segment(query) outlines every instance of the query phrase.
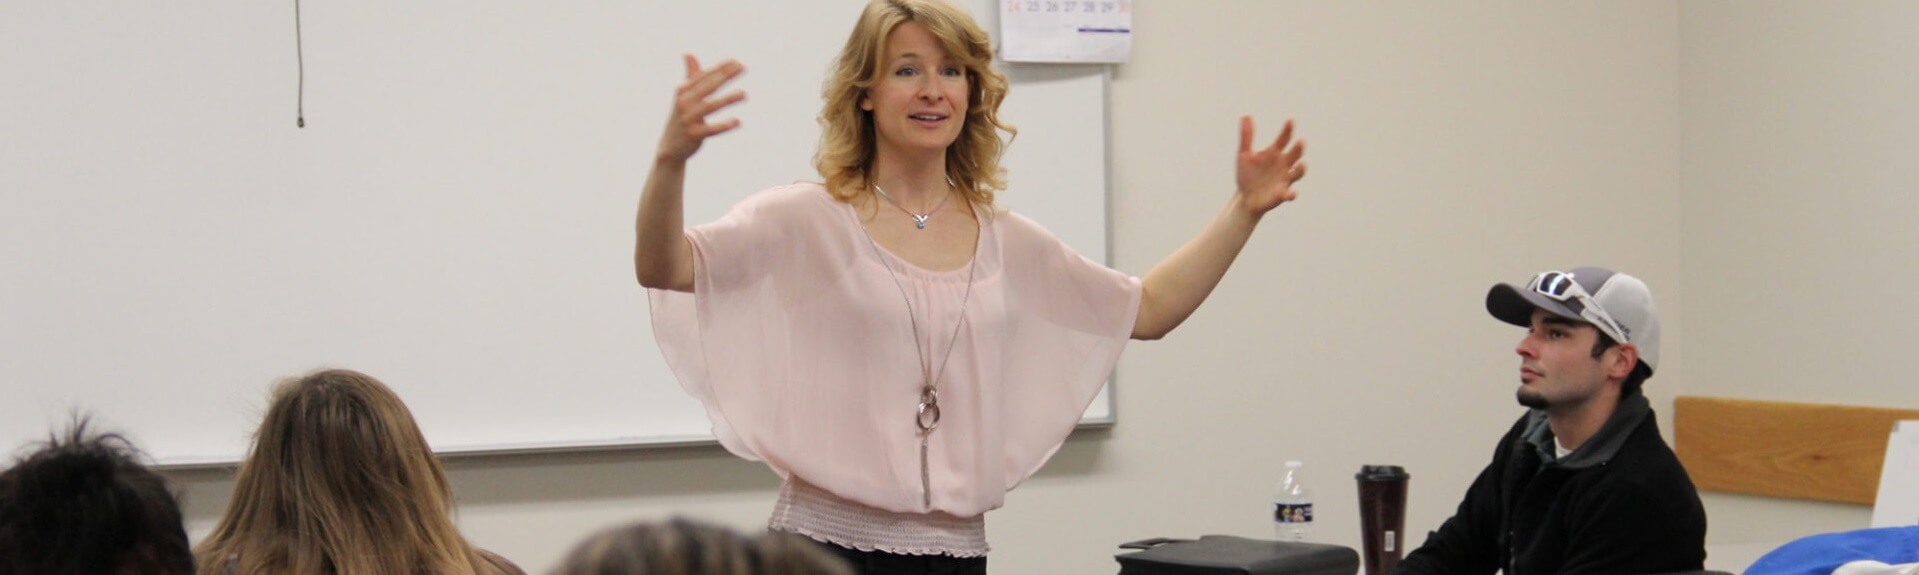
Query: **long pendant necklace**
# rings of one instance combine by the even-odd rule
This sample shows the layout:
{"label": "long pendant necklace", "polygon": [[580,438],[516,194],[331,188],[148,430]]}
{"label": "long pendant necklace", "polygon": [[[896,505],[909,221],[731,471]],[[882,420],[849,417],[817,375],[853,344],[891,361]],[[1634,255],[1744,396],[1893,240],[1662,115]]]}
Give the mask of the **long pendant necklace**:
{"label": "long pendant necklace", "polygon": [[949,192],[941,198],[940,202],[931,209],[923,213],[914,212],[907,209],[881,188],[876,182],[871,185],[880,195],[897,208],[913,217],[918,229],[924,229],[930,217],[941,209],[953,193]]}
{"label": "long pendant necklace", "polygon": [[[920,346],[920,331],[917,325],[917,314],[903,284],[871,235],[863,230],[876,257],[889,272],[905,303],[913,333],[913,346],[923,374],[930,374],[922,385],[915,415],[915,422],[920,440],[920,462],[923,498],[923,505],[930,507],[930,465],[928,451],[930,435],[938,426],[941,416],[937,393],[937,386],[956,346],[960,330],[965,322],[965,312],[973,286],[974,273],[979,258],[977,253],[978,247],[976,238],[972,260],[968,267],[966,287],[959,310],[959,315],[947,349],[936,372]],[[929,346],[937,343],[929,339]]]}

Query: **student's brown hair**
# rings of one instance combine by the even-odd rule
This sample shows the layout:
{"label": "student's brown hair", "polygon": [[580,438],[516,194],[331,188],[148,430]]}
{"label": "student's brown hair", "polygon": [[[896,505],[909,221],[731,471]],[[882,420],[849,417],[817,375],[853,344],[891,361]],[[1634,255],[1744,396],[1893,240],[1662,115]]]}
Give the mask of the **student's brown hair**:
{"label": "student's brown hair", "polygon": [[576,546],[551,575],[854,575],[851,567],[817,543],[793,534],[770,532],[748,537],[725,528],[676,517],[666,523],[637,523],[613,528],[597,533]]}
{"label": "student's brown hair", "polygon": [[517,567],[471,546],[456,529],[451,516],[454,505],[447,477],[406,406],[390,388],[367,374],[334,368],[283,381],[275,388],[268,411],[255,435],[252,451],[240,467],[229,507],[213,531],[196,549],[202,575],[239,574],[354,575],[484,575],[519,572]]}

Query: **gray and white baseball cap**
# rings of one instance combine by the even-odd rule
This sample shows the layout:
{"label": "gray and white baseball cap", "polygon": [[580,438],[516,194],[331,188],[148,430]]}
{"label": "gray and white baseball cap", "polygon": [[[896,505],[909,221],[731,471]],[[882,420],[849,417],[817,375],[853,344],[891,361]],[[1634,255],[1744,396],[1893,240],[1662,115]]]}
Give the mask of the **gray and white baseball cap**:
{"label": "gray and white baseball cap", "polygon": [[1599,267],[1581,267],[1566,272],[1550,271],[1536,275],[1524,285],[1498,284],[1491,288],[1486,299],[1487,310],[1498,320],[1529,328],[1533,309],[1542,309],[1560,317],[1591,324],[1621,343],[1631,343],[1637,348],[1639,359],[1655,372],[1658,363],[1660,334],[1658,315],[1648,286],[1638,278]]}

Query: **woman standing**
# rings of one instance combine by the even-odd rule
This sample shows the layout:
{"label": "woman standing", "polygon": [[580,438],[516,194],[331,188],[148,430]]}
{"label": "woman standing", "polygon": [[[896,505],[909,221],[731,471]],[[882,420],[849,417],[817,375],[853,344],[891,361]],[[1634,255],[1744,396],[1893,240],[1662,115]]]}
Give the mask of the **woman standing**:
{"label": "woman standing", "polygon": [[1008,83],[993,69],[989,37],[965,12],[938,0],[877,0],[866,6],[827,81],[816,165],[823,182],[781,186],[751,196],[714,223],[684,228],[682,195],[687,162],[705,139],[739,127],[739,120],[710,121],[708,116],[745,98],[742,92],[720,90],[744,70],[736,61],[704,69],[692,55],[639,204],[635,259],[636,277],[650,290],[656,338],[682,385],[704,403],[719,441],[736,455],[765,462],[785,479],[769,526],[830,543],[865,573],[984,573],[987,548],[983,515],[1055,452],[1104,382],[1128,339],[1159,339],[1187,318],[1217,284],[1264,214],[1296,196],[1292,184],[1304,175],[1303,146],[1291,143],[1290,122],[1271,146],[1254,151],[1252,119],[1242,118],[1236,192],[1200,235],[1138,280],[1083,258],[1031,220],[995,207],[995,193],[1006,187],[998,163],[1009,128],[996,116]]}

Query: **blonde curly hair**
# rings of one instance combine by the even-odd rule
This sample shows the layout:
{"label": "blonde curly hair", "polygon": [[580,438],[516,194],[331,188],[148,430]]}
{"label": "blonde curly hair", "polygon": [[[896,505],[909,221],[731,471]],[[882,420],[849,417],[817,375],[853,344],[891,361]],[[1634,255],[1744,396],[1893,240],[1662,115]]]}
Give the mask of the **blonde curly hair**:
{"label": "blonde curly hair", "polygon": [[[996,192],[1005,188],[1004,170],[998,165],[1003,150],[1018,130],[1000,121],[997,112],[1009,88],[1005,76],[991,68],[992,53],[989,35],[965,12],[941,0],[874,0],[867,5],[834,65],[823,89],[824,106],[818,118],[822,128],[821,143],[814,162],[829,192],[843,201],[850,201],[868,188],[878,139],[871,113],[860,109],[860,100],[878,79],[886,39],[901,23],[919,22],[937,38],[949,56],[964,65],[968,81],[969,107],[960,135],[946,150],[946,176],[973,206],[992,207]],[[1010,137],[1002,141],[1002,130]]]}

